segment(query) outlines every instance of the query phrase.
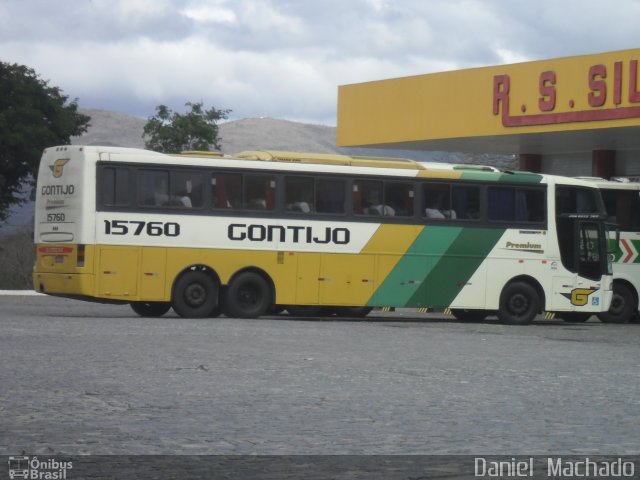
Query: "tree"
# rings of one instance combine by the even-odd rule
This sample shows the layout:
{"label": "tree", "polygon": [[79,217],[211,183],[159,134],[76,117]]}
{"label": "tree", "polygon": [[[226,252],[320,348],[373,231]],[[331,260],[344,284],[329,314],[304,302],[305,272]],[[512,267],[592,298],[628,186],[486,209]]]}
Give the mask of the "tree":
{"label": "tree", "polygon": [[60,88],[51,86],[48,82],[40,78],[33,69],[23,65],[0,62],[0,222],[6,218],[12,205],[21,203],[26,200],[22,192],[25,184],[34,187],[40,158],[44,149],[56,145],[69,144],[71,136],[76,136],[86,131],[89,125],[90,117],[77,112],[77,99],[69,102],[69,97],[63,94]]}
{"label": "tree", "polygon": [[155,115],[149,119],[144,128],[143,136],[146,148],[159,152],[170,153],[178,153],[185,150],[199,150],[210,151],[211,149],[220,150],[220,139],[218,135],[218,128],[217,121],[227,118],[231,110],[218,110],[214,108],[203,110],[203,102],[193,103],[188,102],[184,105],[192,109],[184,115],[174,112],[164,105],[157,106]]}

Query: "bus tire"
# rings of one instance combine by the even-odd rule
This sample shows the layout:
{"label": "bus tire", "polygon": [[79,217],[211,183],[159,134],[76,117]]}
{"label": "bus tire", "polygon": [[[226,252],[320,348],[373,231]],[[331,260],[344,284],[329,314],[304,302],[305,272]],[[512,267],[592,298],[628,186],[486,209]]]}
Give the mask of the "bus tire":
{"label": "bus tire", "polygon": [[189,271],[180,277],[176,282],[173,289],[173,299],[172,304],[174,309],[181,317],[190,318],[204,318],[210,316],[218,304],[218,287],[214,280],[203,271]]}
{"label": "bus tire", "polygon": [[362,307],[335,307],[335,314],[340,317],[359,318],[365,317],[371,312],[373,308],[364,306]]}
{"label": "bus tire", "polygon": [[480,322],[484,321],[487,316],[488,312],[484,310],[476,309],[452,309],[451,312],[454,317],[458,320],[464,322]]}
{"label": "bus tire", "polygon": [[636,302],[633,293],[628,286],[622,283],[614,282],[613,287],[613,296],[610,308],[607,312],[598,313],[598,318],[605,323],[628,323],[633,315],[636,311]]}
{"label": "bus tire", "polygon": [[265,314],[268,310],[272,303],[271,289],[269,284],[262,275],[255,272],[243,272],[234,277],[225,292],[225,313],[229,316],[239,318],[255,318]]}
{"label": "bus tire", "polygon": [[171,302],[148,302],[138,301],[136,302],[131,302],[130,305],[133,311],[137,314],[142,317],[160,317],[167,313],[171,307]]}
{"label": "bus tire", "polygon": [[502,322],[519,325],[529,324],[535,317],[540,309],[540,298],[538,293],[533,286],[525,282],[520,281],[516,281],[507,285],[502,292],[499,304],[498,317]]}

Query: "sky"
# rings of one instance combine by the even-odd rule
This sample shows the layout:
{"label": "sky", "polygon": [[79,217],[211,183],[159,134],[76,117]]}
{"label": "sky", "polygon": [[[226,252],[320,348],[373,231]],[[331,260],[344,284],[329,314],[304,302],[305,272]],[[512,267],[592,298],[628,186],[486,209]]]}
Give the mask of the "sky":
{"label": "sky", "polygon": [[149,118],[157,105],[164,104],[181,113],[186,102],[203,102],[206,108],[231,109],[230,118],[267,117],[335,126],[338,85],[483,66],[488,66],[640,47],[640,0],[398,0],[0,0],[0,61],[26,65],[77,102],[81,108],[98,108]]}

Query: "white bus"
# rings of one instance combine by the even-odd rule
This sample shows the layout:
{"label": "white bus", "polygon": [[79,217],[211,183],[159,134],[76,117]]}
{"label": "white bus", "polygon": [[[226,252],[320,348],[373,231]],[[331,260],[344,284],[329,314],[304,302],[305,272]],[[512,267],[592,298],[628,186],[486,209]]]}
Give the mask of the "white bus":
{"label": "white bus", "polygon": [[[587,177],[578,178],[591,182],[600,189],[603,199],[609,222],[618,226],[619,235],[617,241],[612,235],[609,248],[613,251],[613,271],[614,277],[612,302],[609,311],[597,315],[602,322],[615,323],[625,323],[638,320],[640,289],[640,183],[621,179],[608,181],[601,178]],[[588,315],[574,315],[570,320],[585,321]]]}
{"label": "white bus", "polygon": [[231,317],[256,317],[284,307],[292,310],[318,307],[344,315],[364,314],[375,306],[451,308],[458,319],[479,320],[495,312],[502,321],[517,324],[530,323],[540,311],[598,314],[609,309],[612,279],[607,251],[604,211],[599,190],[587,181],[529,173],[430,168],[412,161],[330,155],[256,151],[227,157],[199,152],[171,156],[137,149],[89,146],[64,146],[45,149],[38,176],[35,223],[36,264],[33,277],[35,290],[48,294],[130,304],[139,315],[160,316],[172,308],[182,317],[208,317],[222,312]]}

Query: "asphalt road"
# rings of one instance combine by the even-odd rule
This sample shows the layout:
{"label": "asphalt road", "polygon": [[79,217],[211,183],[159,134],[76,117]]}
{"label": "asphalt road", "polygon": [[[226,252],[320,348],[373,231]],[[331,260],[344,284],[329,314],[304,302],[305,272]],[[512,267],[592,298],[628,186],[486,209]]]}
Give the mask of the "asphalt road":
{"label": "asphalt road", "polygon": [[104,305],[46,297],[2,296],[0,306],[0,455],[27,454],[266,454],[477,454],[518,455],[549,454],[638,454],[640,450],[640,325],[606,325],[593,320],[581,325],[542,320],[528,326],[509,326],[496,323],[466,324],[433,315],[406,311],[384,314],[375,311],[364,321],[297,319],[285,316],[254,320],[226,319],[187,320],[171,314],[159,319],[138,318],[127,306]]}

